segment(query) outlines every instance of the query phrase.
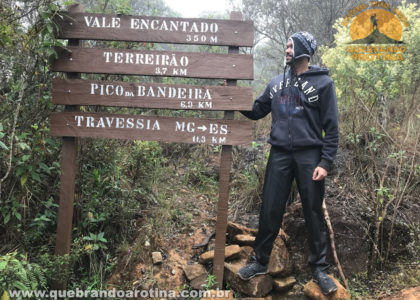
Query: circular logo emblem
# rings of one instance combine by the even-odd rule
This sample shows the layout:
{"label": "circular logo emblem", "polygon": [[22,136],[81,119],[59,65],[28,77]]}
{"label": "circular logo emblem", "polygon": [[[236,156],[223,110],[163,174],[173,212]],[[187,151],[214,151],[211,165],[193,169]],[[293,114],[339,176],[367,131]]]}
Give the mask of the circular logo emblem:
{"label": "circular logo emblem", "polygon": [[400,40],[402,36],[403,27],[398,17],[389,11],[381,9],[369,9],[357,15],[351,23],[350,29],[350,33],[353,43],[368,44],[376,43],[379,44],[385,44],[402,43]]}

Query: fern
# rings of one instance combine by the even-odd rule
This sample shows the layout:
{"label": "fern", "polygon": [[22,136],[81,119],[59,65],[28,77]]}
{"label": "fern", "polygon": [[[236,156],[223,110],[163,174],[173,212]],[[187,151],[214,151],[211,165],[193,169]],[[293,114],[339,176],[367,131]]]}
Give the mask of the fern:
{"label": "fern", "polygon": [[16,249],[16,251],[8,253],[4,256],[0,256],[0,294],[2,294],[8,290],[35,290],[47,287],[47,281],[45,273],[39,265],[35,263],[29,263],[24,255],[18,254]]}

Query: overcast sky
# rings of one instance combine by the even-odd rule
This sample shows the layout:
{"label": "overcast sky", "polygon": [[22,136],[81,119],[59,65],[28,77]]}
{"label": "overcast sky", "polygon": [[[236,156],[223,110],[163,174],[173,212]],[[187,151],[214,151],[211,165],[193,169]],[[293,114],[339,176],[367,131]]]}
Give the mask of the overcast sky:
{"label": "overcast sky", "polygon": [[219,14],[227,14],[231,11],[230,6],[230,0],[165,0],[166,4],[172,9],[177,12],[181,14],[182,17],[189,18],[194,18],[201,17],[204,12],[215,12]]}

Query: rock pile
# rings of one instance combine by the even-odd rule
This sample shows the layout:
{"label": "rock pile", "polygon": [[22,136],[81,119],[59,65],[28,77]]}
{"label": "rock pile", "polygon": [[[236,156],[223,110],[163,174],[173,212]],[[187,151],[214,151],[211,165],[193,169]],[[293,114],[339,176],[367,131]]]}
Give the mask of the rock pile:
{"label": "rock pile", "polygon": [[[240,268],[247,264],[253,253],[253,245],[257,231],[235,223],[229,222],[227,230],[227,241],[233,243],[225,248],[225,257],[224,280],[232,290],[238,292],[242,295],[253,297],[267,297],[264,299],[276,299],[270,294],[286,293],[294,288],[296,280],[291,274],[293,270],[293,265],[286,244],[290,238],[282,229],[276,238],[270,258],[268,270],[268,274],[257,276],[247,281],[242,280],[237,274]],[[198,263],[184,266],[183,271],[190,285],[194,289],[204,289],[209,274],[206,268],[209,263],[213,262],[214,254],[214,249],[200,254]],[[328,298],[321,294],[316,283],[311,281],[304,287],[305,295],[312,299],[350,299],[348,292],[336,281],[340,287],[338,291]]]}
{"label": "rock pile", "polygon": [[[286,291],[292,288],[296,281],[294,278],[289,276],[292,271],[292,265],[288,251],[285,242],[289,237],[282,231],[276,239],[270,259],[269,268],[269,274],[255,277],[248,281],[242,280],[237,274],[238,270],[248,262],[253,252],[253,245],[257,231],[235,223],[229,222],[227,230],[228,234],[227,240],[235,243],[225,248],[225,264],[224,277],[226,281],[232,289],[244,295],[255,297],[262,297],[267,295],[274,289],[280,291]],[[203,289],[209,274],[206,270],[206,265],[213,262],[214,254],[214,249],[201,254],[197,264],[186,265],[183,267],[184,273],[190,285],[194,289]]]}

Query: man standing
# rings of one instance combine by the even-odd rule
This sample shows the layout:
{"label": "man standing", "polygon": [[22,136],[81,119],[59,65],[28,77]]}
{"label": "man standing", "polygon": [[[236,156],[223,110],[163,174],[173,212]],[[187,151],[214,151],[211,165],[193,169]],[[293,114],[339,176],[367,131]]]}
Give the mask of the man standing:
{"label": "man standing", "polygon": [[327,233],[322,208],[324,193],[324,180],[335,157],[338,145],[338,114],[334,84],[328,75],[329,69],[309,66],[309,61],[318,47],[311,33],[299,32],[292,35],[287,43],[284,73],[273,78],[254,103],[252,111],[240,113],[251,119],[257,120],[272,112],[272,123],[270,137],[268,142],[272,145],[266,171],[263,193],[263,202],[261,207],[258,232],[254,246],[255,255],[250,263],[239,270],[238,274],[242,279],[247,280],[259,274],[266,274],[273,243],[279,231],[293,179],[296,180],[303,207],[310,248],[310,254],[308,260],[314,278],[325,295],[337,290],[335,283],[327,274],[328,266],[326,261],[327,245]]}

